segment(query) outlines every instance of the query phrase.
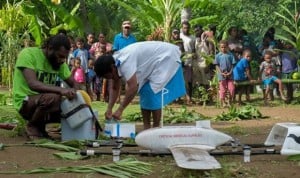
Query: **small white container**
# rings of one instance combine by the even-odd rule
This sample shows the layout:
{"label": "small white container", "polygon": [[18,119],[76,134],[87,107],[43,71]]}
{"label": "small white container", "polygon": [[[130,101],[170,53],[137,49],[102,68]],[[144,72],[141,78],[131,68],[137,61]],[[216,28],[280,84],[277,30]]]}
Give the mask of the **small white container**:
{"label": "small white container", "polygon": [[115,162],[120,160],[120,154],[121,150],[118,148],[112,148],[113,161]]}
{"label": "small white container", "polygon": [[244,146],[243,149],[244,157],[244,161],[245,163],[250,162],[251,149],[252,148],[248,146]]}

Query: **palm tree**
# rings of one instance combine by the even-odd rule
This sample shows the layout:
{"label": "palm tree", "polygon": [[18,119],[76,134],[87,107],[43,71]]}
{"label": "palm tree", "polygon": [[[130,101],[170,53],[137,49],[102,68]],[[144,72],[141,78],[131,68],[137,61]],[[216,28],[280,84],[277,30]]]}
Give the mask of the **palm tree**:
{"label": "palm tree", "polygon": [[204,8],[209,4],[209,0],[148,0],[132,0],[128,1],[116,0],[112,1],[125,8],[132,17],[139,20],[136,20],[139,25],[139,30],[144,32],[144,34],[157,33],[162,33],[162,36],[165,41],[170,41],[171,32],[171,28],[173,28],[179,25],[181,21],[181,17],[186,17],[181,16],[181,12],[187,15],[187,19],[190,19],[191,24],[197,23],[206,19],[206,22],[214,17],[207,16],[199,17],[192,19],[193,17],[190,13],[195,9],[200,8]]}

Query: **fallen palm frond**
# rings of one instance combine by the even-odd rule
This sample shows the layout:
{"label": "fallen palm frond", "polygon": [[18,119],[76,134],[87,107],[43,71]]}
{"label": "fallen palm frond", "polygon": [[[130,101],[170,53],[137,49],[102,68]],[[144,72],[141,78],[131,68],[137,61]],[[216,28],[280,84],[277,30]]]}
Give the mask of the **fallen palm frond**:
{"label": "fallen palm frond", "polygon": [[31,145],[33,146],[46,148],[59,150],[61,151],[74,152],[78,151],[83,148],[84,144],[84,142],[82,141],[73,140],[66,142],[62,142],[60,143],[46,139],[41,139],[39,140],[34,141],[30,142],[27,142],[26,145]]}
{"label": "fallen palm frond", "polygon": [[151,169],[151,164],[139,161],[133,158],[128,158],[117,162],[111,163],[106,165],[94,166],[89,165],[81,166],[58,167],[57,168],[51,167],[42,167],[30,170],[16,171],[0,171],[0,174],[24,174],[57,173],[99,173],[121,178],[128,178],[139,177],[142,175],[148,175],[152,172]]}
{"label": "fallen palm frond", "polygon": [[61,159],[68,160],[80,160],[88,158],[90,156],[83,156],[79,154],[76,153],[78,152],[64,152],[60,153],[54,153],[53,155]]}

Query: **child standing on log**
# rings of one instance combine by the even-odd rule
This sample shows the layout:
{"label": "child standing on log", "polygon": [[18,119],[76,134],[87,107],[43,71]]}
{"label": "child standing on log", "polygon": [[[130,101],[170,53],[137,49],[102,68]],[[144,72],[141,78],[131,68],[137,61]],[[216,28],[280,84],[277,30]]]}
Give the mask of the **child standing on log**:
{"label": "child standing on log", "polygon": [[245,49],[243,52],[243,56],[235,66],[233,70],[233,77],[236,85],[235,90],[235,94],[238,94],[238,105],[242,105],[244,104],[242,101],[242,95],[243,93],[247,94],[246,93],[249,88],[249,85],[239,85],[239,83],[243,82],[248,81],[252,82],[253,81],[251,76],[250,69],[251,53],[250,49]]}

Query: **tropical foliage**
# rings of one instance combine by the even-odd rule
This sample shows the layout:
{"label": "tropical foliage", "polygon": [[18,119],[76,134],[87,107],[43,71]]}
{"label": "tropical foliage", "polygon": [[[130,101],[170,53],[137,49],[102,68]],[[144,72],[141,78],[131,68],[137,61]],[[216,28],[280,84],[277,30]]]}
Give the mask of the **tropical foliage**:
{"label": "tropical foliage", "polygon": [[289,10],[288,7],[281,5],[280,6],[283,11],[283,13],[275,12],[276,15],[283,20],[283,24],[281,27],[282,30],[280,34],[275,35],[280,39],[286,42],[291,44],[297,49],[300,51],[300,11],[297,6],[297,2],[295,0],[294,4],[294,8],[293,10]]}
{"label": "tropical foliage", "polygon": [[11,4],[7,2],[0,10],[0,39],[1,45],[0,51],[0,55],[1,77],[2,75],[1,84],[8,85],[10,89],[12,87],[12,83],[13,67],[15,63],[16,57],[23,44],[25,38],[29,36],[26,30],[26,26],[29,21],[29,19],[23,14],[22,9],[22,2],[16,3]]}
{"label": "tropical foliage", "polygon": [[70,31],[72,31],[81,37],[83,34],[83,24],[80,18],[76,14],[80,6],[80,3],[77,3],[70,11],[66,10],[63,6],[57,5],[49,0],[41,0],[35,3],[31,2],[27,2],[23,4],[23,10],[26,15],[30,19],[30,23],[28,24],[28,28],[34,38],[37,45],[40,45],[43,39],[44,39],[51,34],[56,34],[59,29],[64,29]]}
{"label": "tropical foliage", "polygon": [[[120,31],[120,25],[123,20],[130,19],[133,23],[133,32],[139,42],[148,39],[169,41],[171,29],[180,27],[182,12],[186,13],[192,25],[200,24],[206,29],[209,24],[216,24],[218,40],[222,38],[229,27],[234,25],[247,30],[254,38],[256,43],[261,41],[263,35],[269,27],[274,26],[279,35],[277,37],[285,41],[290,40],[294,46],[299,48],[299,13],[296,5],[296,1],[290,0],[273,0],[265,1],[255,0],[251,1],[237,0],[233,2],[230,0],[124,0],[82,0],[78,1],[68,0],[8,0],[0,2],[0,35],[1,45],[0,54],[1,80],[1,84],[11,87],[11,79],[13,72],[13,68],[18,52],[24,45],[24,41],[33,40],[35,45],[41,45],[44,39],[50,35],[57,33],[59,29],[63,28],[67,30],[69,35],[83,37],[88,33],[98,34],[100,32],[104,32],[108,40],[112,41],[114,35]],[[292,40],[292,37],[297,40]]]}

